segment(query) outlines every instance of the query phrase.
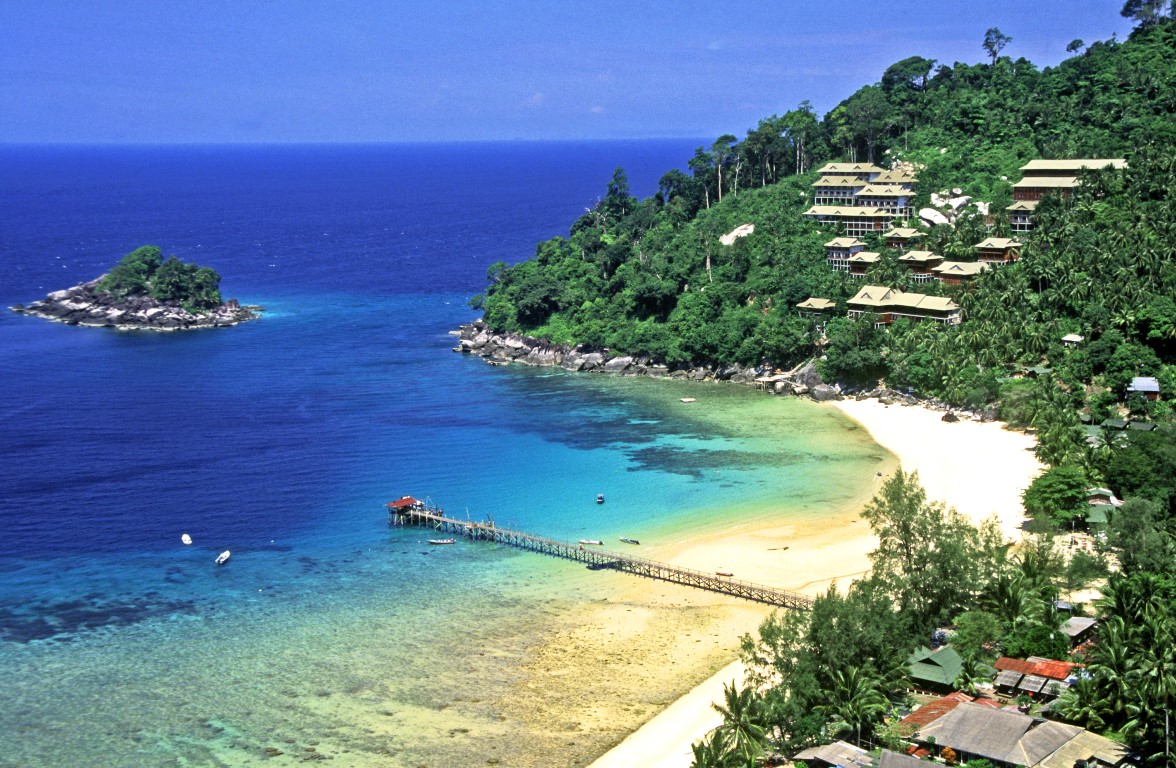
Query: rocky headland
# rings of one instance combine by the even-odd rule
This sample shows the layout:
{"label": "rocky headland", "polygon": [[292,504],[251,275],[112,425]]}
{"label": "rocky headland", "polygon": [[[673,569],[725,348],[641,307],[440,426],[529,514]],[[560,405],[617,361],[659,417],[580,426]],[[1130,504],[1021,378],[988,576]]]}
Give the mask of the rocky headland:
{"label": "rocky headland", "polygon": [[44,299],[25,305],[18,304],[11,307],[14,312],[32,315],[67,324],[92,327],[106,327],[124,330],[177,331],[233,326],[259,317],[263,307],[251,305],[242,305],[232,299],[210,309],[191,313],[177,302],[157,300],[147,295],[116,297],[97,289],[104,276],[91,281],[48,294]]}
{"label": "rocky headland", "polygon": [[696,381],[726,381],[755,387],[770,394],[804,396],[819,402],[838,400],[848,397],[856,399],[876,399],[887,405],[917,405],[945,412],[944,421],[992,421],[997,415],[994,408],[974,412],[962,410],[936,400],[919,398],[911,394],[883,387],[862,390],[822,381],[813,359],[791,370],[784,371],[768,366],[745,366],[734,364],[721,366],[699,365],[668,366],[645,357],[613,354],[609,350],[583,345],[567,346],[528,336],[494,332],[484,322],[478,321],[460,327],[456,333],[460,341],[453,351],[478,356],[494,366],[515,363],[534,366],[559,367],[572,372],[600,372],[628,376],[645,376]]}

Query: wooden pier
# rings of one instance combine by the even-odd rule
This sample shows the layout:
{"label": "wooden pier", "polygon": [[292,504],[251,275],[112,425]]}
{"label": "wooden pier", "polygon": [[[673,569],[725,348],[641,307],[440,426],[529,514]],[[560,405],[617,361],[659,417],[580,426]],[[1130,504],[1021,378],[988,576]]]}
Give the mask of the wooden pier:
{"label": "wooden pier", "polygon": [[812,598],[799,594],[712,573],[707,573],[640,558],[627,554],[607,551],[597,546],[556,540],[499,527],[493,521],[475,522],[446,516],[441,510],[409,497],[387,504],[390,525],[403,525],[427,528],[442,534],[495,543],[550,556],[583,562],[593,569],[610,569],[728,595],[788,609],[806,610],[811,607]]}

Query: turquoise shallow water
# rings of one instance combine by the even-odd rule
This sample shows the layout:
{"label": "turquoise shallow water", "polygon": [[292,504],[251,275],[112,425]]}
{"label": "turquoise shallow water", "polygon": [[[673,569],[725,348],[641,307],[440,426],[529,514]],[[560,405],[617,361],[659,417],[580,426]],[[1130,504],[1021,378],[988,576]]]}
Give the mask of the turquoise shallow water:
{"label": "turquoise shallow water", "polygon": [[[0,766],[190,766],[292,764],[297,756],[326,755],[337,765],[581,765],[609,738],[565,713],[549,725],[527,718],[527,692],[559,699],[559,678],[534,679],[533,660],[592,607],[633,590],[629,577],[487,546],[427,547],[422,531],[389,530],[382,504],[405,493],[429,498],[450,511],[569,539],[634,536],[654,543],[712,531],[768,514],[812,519],[857,496],[884,453],[831,410],[764,397],[748,389],[496,367],[453,353],[451,330],[475,317],[466,305],[491,261],[526,257],[536,239],[563,231],[623,161],[644,194],[686,147],[655,143],[622,147],[528,146],[397,148],[3,150],[0,302],[10,305],[95,276],[117,256],[147,241],[219,269],[226,293],[269,308],[261,321],[218,332],[154,335],[73,328],[8,313],[0,313],[0,529],[6,546],[0,554]],[[655,695],[619,689],[602,691],[599,708],[621,710]],[[620,646],[606,653],[621,683],[631,675]],[[224,548],[234,552],[229,565],[216,569],[211,560]]]}

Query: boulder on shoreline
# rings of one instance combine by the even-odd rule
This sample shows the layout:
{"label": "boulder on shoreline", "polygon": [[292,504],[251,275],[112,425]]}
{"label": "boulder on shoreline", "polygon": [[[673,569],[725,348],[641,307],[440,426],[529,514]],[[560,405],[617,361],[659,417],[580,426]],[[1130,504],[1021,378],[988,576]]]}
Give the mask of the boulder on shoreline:
{"label": "boulder on shoreline", "polygon": [[48,294],[44,299],[24,305],[18,304],[9,308],[14,311],[72,325],[114,328],[120,330],[174,331],[233,326],[258,317],[263,308],[251,305],[240,305],[234,298],[204,312],[194,313],[173,302],[162,302],[147,296],[131,296],[120,299],[98,290],[100,278]]}

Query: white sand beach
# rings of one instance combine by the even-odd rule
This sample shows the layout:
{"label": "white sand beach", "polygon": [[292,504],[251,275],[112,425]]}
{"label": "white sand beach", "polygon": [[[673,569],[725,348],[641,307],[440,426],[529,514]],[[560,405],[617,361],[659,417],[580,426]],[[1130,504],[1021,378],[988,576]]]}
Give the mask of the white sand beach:
{"label": "white sand beach", "polygon": [[[885,405],[875,400],[835,402],[834,406],[868,430],[875,441],[893,454],[905,472],[917,471],[930,500],[944,501],[978,524],[995,514],[1008,540],[1019,541],[1024,517],[1020,494],[1043,468],[1033,453],[1034,437],[1004,429],[1001,423],[943,422],[943,413],[916,406]],[[778,525],[743,529],[689,542],[659,558],[701,570],[731,570],[744,579],[810,594],[822,593],[833,581],[843,586],[869,569],[868,554],[877,543],[865,522],[852,510],[840,518],[809,524]],[[688,768],[692,760],[691,746],[722,721],[710,704],[722,700],[723,686],[741,678],[742,667],[736,662],[720,670],[642,726],[594,763],[590,768],[616,768],[620,766],[655,766],[659,768]]]}

